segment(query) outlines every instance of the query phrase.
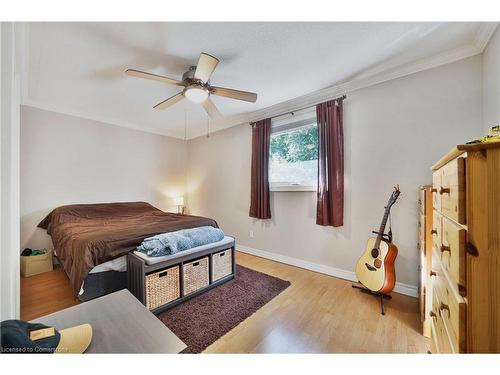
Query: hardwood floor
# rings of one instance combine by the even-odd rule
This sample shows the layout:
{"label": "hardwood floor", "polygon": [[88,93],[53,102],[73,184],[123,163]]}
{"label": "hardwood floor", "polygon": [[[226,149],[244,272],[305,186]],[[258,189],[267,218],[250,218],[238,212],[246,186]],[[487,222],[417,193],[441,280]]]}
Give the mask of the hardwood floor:
{"label": "hardwood floor", "polygon": [[80,303],[78,299],[74,297],[73,292],[69,284],[69,280],[62,268],[56,267],[53,271],[33,276],[27,278],[21,277],[20,282],[21,295],[20,296],[20,314],[22,320],[31,320],[72,306]]}
{"label": "hardwood floor", "polygon": [[[386,316],[379,314],[379,305],[376,299],[352,288],[350,282],[238,252],[237,263],[244,266],[291,281],[291,286],[251,316],[206,349],[204,353],[280,353],[284,352],[301,353],[426,353],[429,347],[429,342],[420,332],[418,299],[393,293],[393,299],[386,302]],[[28,320],[80,303],[73,295],[67,277],[59,267],[55,271],[27,278],[21,278],[21,319]]]}

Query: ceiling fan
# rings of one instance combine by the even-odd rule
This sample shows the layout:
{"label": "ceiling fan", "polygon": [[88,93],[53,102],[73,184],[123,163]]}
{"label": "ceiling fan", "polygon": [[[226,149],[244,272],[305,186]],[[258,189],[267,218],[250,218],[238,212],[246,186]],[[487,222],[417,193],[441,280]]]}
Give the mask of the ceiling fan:
{"label": "ceiling fan", "polygon": [[182,75],[182,81],[166,77],[133,69],[127,69],[125,73],[128,75],[152,80],[183,87],[183,91],[161,102],[153,107],[155,109],[165,109],[175,104],[185,98],[195,103],[201,103],[208,115],[213,119],[222,116],[211,99],[209,95],[216,95],[230,98],[255,103],[258,95],[254,93],[221,87],[211,86],[210,79],[219,62],[218,59],[206,53],[201,53],[198,60],[197,66],[192,66]]}

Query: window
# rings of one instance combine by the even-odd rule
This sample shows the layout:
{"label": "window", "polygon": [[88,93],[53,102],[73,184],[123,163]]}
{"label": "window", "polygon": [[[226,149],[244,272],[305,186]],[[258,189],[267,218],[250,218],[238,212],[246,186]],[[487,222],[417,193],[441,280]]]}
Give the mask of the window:
{"label": "window", "polygon": [[315,110],[308,109],[307,111],[290,115],[285,118],[273,119],[270,143],[269,178],[271,191],[315,191],[317,187],[318,151],[318,136]]}

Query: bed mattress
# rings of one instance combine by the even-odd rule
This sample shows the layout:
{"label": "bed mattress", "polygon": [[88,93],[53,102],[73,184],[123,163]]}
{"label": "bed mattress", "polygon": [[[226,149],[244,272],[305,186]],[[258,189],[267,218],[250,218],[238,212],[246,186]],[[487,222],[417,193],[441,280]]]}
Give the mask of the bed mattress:
{"label": "bed mattress", "polygon": [[89,273],[90,274],[98,273],[101,272],[112,271],[123,272],[127,270],[127,256],[125,255],[120,257],[119,257],[106,262],[100,264],[93,268]]}
{"label": "bed mattress", "polygon": [[127,256],[125,255],[98,265],[92,269],[82,283],[77,297],[82,301],[86,301],[102,295],[107,294],[126,287],[126,277],[124,273],[127,271]]}

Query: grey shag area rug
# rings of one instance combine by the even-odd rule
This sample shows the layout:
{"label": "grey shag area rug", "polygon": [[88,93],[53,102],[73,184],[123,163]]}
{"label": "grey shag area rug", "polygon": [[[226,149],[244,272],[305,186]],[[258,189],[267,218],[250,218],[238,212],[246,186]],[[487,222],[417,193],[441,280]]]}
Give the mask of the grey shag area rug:
{"label": "grey shag area rug", "polygon": [[200,353],[207,347],[258,310],[288,287],[290,282],[256,271],[237,265],[236,278],[159,314],[158,318],[188,346],[187,353]]}

